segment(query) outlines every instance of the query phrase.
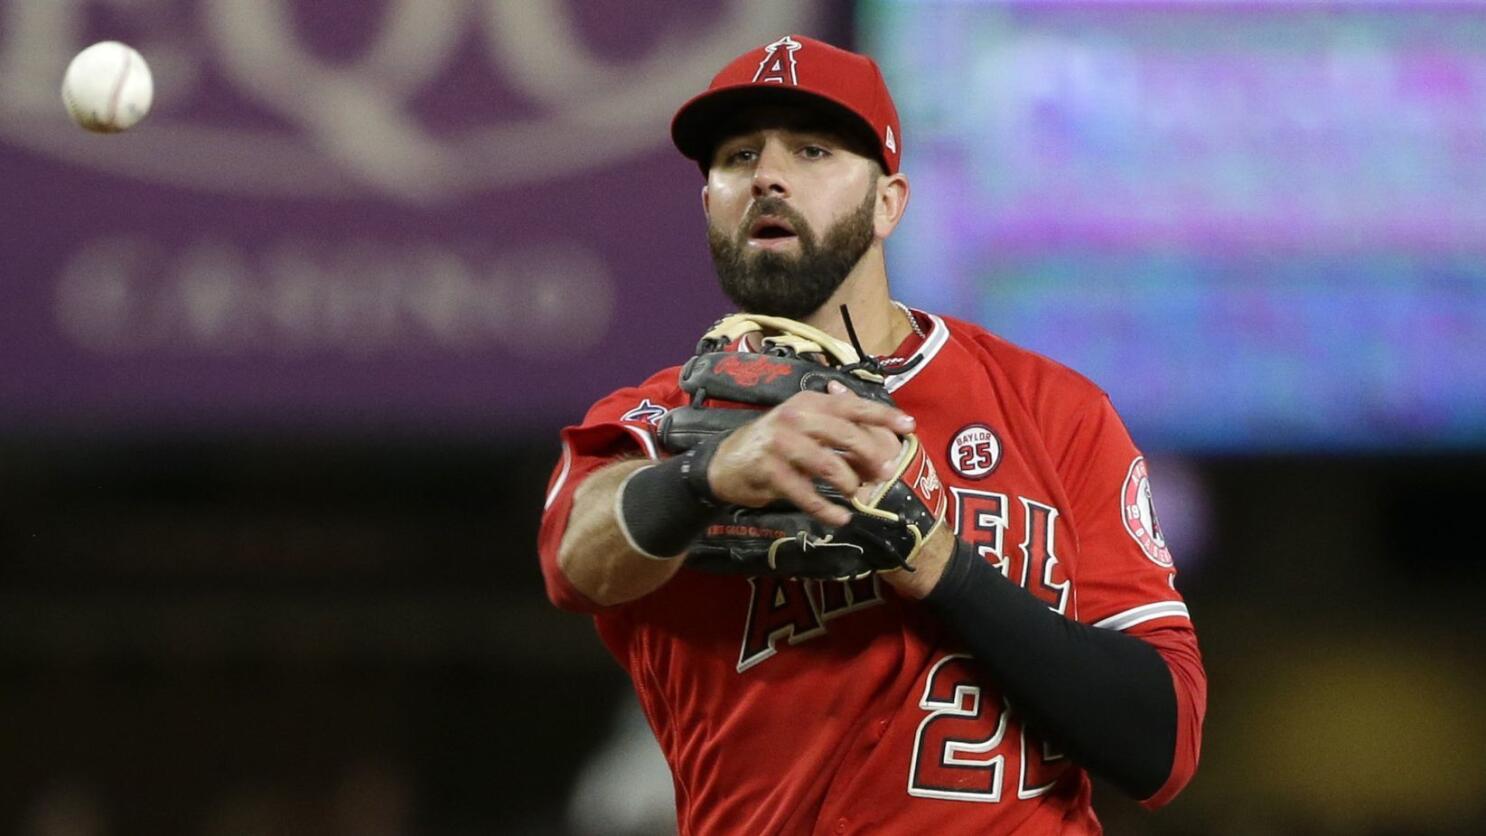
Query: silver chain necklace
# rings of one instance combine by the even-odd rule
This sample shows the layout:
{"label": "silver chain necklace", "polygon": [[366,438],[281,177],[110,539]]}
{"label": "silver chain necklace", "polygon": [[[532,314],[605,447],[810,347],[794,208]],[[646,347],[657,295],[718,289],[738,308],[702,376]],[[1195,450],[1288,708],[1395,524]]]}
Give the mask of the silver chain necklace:
{"label": "silver chain necklace", "polygon": [[893,304],[906,316],[914,333],[921,339],[926,339],[926,335],[916,318],[907,306],[897,300],[893,300]]}

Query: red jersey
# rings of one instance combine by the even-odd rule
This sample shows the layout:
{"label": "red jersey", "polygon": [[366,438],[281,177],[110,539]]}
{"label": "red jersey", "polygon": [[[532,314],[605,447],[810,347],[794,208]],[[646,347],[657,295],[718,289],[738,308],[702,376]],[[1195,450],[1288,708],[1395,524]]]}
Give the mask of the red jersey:
{"label": "red jersey", "polygon": [[[666,585],[641,599],[614,607],[598,608],[568,583],[555,562],[576,486],[585,475],[625,454],[659,455],[653,429],[666,411],[687,402],[674,367],[598,401],[580,425],[563,430],[563,453],[549,486],[539,545],[548,594],[559,607],[592,613],[603,642],[628,672],[673,773],[680,834],[997,834],[1099,833],[1084,770],[1023,727],[1017,712],[928,610],[874,577],[852,582],[715,576],[683,568]],[[898,354],[924,358],[887,381],[897,405],[917,419],[918,434],[950,492],[949,524],[1006,576],[1070,619],[1141,636],[1156,647],[1171,668],[1178,707],[1177,751],[1172,776],[1146,806],[1157,807],[1176,795],[1195,769],[1207,689],[1196,640],[1152,506],[1145,462],[1101,389],[1068,368],[1010,344],[970,323],[916,312],[928,336],[910,338]]]}

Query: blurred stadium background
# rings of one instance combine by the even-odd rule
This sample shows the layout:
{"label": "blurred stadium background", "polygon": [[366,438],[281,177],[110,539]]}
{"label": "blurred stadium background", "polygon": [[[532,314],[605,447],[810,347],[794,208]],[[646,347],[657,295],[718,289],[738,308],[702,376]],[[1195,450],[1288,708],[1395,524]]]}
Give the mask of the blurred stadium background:
{"label": "blurred stadium background", "polygon": [[[903,114],[913,207],[890,249],[894,279],[907,301],[976,320],[1089,374],[1108,389],[1152,461],[1156,493],[1207,659],[1212,692],[1202,770],[1184,795],[1155,817],[1101,788],[1097,805],[1113,834],[1461,834],[1486,832],[1486,575],[1474,525],[1486,498],[1486,4],[1472,2],[802,0],[692,4],[628,0],[0,0],[0,742],[0,832],[45,836],[117,834],[664,834],[669,787],[626,709],[628,686],[583,619],[552,611],[541,594],[534,531],[559,429],[599,395],[681,357],[724,304],[709,275],[694,169],[668,146],[671,111],[737,52],[792,31],[858,45],[880,58]],[[156,113],[129,135],[95,138],[67,124],[56,90],[69,57],[106,37],[138,46],[157,74]]]}

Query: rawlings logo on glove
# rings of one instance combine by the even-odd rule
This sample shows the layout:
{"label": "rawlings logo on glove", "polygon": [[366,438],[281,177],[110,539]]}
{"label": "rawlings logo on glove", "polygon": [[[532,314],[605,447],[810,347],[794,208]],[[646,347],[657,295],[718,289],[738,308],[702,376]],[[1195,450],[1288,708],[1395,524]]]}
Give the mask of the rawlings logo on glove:
{"label": "rawlings logo on glove", "polygon": [[765,356],[736,353],[727,356],[713,364],[712,371],[717,374],[726,376],[743,386],[755,386],[761,383],[770,383],[785,375],[790,374],[792,367],[787,363],[772,360]]}

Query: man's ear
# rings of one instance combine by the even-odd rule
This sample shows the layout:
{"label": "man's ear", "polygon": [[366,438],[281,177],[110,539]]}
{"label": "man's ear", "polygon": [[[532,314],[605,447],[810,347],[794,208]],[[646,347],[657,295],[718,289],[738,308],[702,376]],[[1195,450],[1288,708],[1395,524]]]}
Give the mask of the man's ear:
{"label": "man's ear", "polygon": [[701,190],[701,194],[704,216],[710,221],[710,198],[708,185],[704,184]]}
{"label": "man's ear", "polygon": [[874,214],[874,231],[877,238],[884,239],[889,237],[900,221],[906,208],[910,193],[909,179],[902,172],[888,176],[878,177],[876,208]]}

